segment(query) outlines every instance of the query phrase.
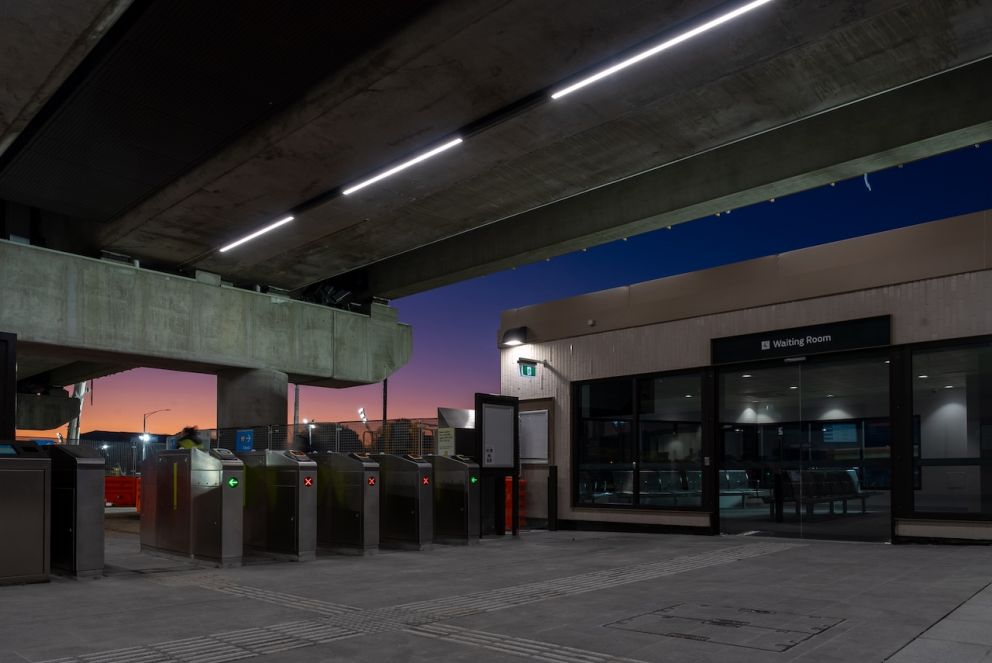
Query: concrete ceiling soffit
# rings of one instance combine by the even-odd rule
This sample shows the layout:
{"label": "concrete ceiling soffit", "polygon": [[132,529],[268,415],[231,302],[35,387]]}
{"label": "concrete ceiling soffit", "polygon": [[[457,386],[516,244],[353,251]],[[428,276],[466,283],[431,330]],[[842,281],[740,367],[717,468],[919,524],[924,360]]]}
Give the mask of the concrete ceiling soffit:
{"label": "concrete ceiling soffit", "polygon": [[127,8],[133,0],[48,0],[4,2],[0,24],[0,101],[0,156],[6,151],[28,124]]}

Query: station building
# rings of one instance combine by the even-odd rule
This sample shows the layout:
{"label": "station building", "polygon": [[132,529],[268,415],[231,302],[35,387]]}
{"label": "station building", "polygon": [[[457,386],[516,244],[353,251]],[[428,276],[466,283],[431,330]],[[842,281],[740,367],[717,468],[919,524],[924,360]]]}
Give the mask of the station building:
{"label": "station building", "polygon": [[548,464],[557,466],[557,522],[564,527],[745,534],[760,533],[813,538],[907,541],[992,541],[992,212],[986,211],[503,312],[500,329],[502,394],[522,398],[521,410],[543,408],[550,412]]}

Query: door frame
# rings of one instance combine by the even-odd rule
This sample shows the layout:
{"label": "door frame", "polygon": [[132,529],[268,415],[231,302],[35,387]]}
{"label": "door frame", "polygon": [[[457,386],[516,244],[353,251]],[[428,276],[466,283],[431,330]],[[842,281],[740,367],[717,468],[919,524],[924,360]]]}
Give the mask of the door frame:
{"label": "door frame", "polygon": [[[906,455],[912,463],[912,438],[897,434],[897,425],[902,432],[902,417],[897,415],[904,409],[905,397],[903,391],[904,375],[910,368],[906,363],[908,355],[901,346],[890,345],[864,349],[822,353],[718,365],[712,367],[713,377],[706,382],[712,382],[711,416],[711,447],[714,460],[709,498],[713,508],[713,529],[718,534],[723,533],[719,500],[719,478],[718,473],[724,464],[724,449],[720,419],[721,397],[720,380],[725,373],[764,369],[793,364],[799,369],[803,366],[874,357],[888,361],[890,451],[889,464],[890,478],[889,541],[894,541],[896,518],[907,498],[907,482],[904,477],[897,478],[897,469],[906,464]],[[909,480],[908,489],[913,486]]]}

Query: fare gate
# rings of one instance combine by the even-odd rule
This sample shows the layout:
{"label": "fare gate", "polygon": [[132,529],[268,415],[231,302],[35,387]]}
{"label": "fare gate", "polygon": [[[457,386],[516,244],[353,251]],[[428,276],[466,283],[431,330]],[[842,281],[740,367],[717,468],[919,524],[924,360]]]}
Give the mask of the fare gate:
{"label": "fare gate", "polygon": [[318,469],[317,546],[323,549],[352,554],[365,554],[374,552],[379,547],[379,466],[368,454],[327,452],[312,455]]}
{"label": "fare gate", "polygon": [[397,455],[381,454],[373,457],[379,463],[381,484],[380,493],[380,547],[422,550],[431,547],[433,539],[433,481],[431,464],[420,455],[412,454]]}
{"label": "fare gate", "polygon": [[52,445],[44,448],[52,464],[51,495],[51,567],[64,573],[80,577],[102,576],[104,568],[104,485],[105,459],[99,451],[93,448],[76,445]]}
{"label": "fare gate", "polygon": [[3,539],[0,549],[0,584],[5,584],[48,581],[50,573],[50,509],[51,461],[33,443],[0,443],[0,529]]}
{"label": "fare gate", "polygon": [[238,454],[245,466],[244,547],[294,561],[312,561],[316,555],[316,512],[318,485],[317,464],[301,451],[254,450]]}
{"label": "fare gate", "polygon": [[146,460],[142,467],[141,549],[189,557],[222,565],[240,565],[242,558],[242,547],[244,470],[242,462],[225,449],[214,449],[207,452],[196,449],[161,450]]}
{"label": "fare gate", "polygon": [[480,468],[471,458],[461,455],[443,456],[437,455],[429,458],[433,468],[434,490],[434,541],[441,543],[460,543],[465,544],[479,541],[480,532]]}

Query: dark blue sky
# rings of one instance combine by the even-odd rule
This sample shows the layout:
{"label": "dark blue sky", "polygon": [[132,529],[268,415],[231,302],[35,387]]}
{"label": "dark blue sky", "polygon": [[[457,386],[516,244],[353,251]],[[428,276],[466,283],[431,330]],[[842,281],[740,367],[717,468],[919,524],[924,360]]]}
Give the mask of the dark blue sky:
{"label": "dark blue sky", "polygon": [[[992,144],[984,144],[869,175],[870,192],[861,177],[733,211],[730,215],[713,216],[593,248],[397,300],[401,320],[414,326],[414,355],[412,361],[390,380],[390,399],[400,411],[395,414],[434,416],[429,402],[447,406],[471,406],[473,391],[499,391],[496,337],[501,310],[672,275],[971,212],[992,208]],[[373,403],[371,387],[364,401]]]}

